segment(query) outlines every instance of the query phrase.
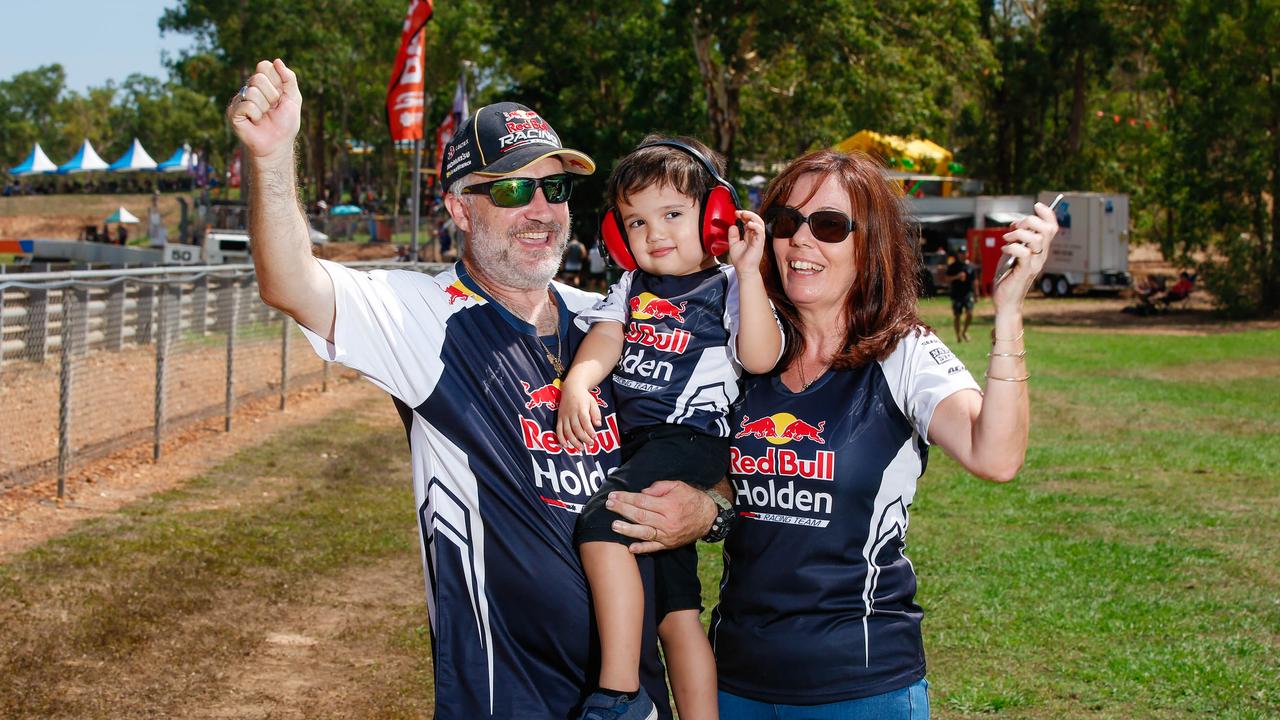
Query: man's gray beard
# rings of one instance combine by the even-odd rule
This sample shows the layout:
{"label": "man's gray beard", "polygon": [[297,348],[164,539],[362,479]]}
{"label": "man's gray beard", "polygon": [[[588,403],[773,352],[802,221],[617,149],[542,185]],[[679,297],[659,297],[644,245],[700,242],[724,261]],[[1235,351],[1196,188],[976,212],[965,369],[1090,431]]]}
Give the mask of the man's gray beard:
{"label": "man's gray beard", "polygon": [[[558,223],[529,222],[511,228],[505,238],[496,237],[478,212],[472,218],[473,228],[467,248],[473,260],[482,270],[485,275],[513,289],[534,290],[546,288],[557,273],[566,248],[569,234],[568,226],[562,226]],[[512,246],[519,242],[515,236],[523,232],[533,232],[550,230],[553,235],[553,244],[549,247],[545,258],[532,264],[525,264],[512,259]]]}

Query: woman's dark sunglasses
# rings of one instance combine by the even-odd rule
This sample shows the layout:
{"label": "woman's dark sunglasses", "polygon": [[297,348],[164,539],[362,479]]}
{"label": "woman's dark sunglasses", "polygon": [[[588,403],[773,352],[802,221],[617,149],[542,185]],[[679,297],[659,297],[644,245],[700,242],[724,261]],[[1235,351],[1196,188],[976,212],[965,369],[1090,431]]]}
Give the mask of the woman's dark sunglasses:
{"label": "woman's dark sunglasses", "polygon": [[486,194],[497,207],[508,208],[522,207],[531,203],[538,187],[542,187],[547,202],[551,204],[560,204],[569,200],[572,190],[572,180],[568,174],[558,174],[540,178],[505,178],[489,182],[472,185],[462,189],[462,194]]}
{"label": "woman's dark sunglasses", "polygon": [[795,208],[787,206],[776,206],[768,211],[765,217],[766,229],[770,236],[785,239],[793,237],[804,223],[809,223],[811,233],[817,240],[827,243],[839,243],[846,239],[855,227],[854,221],[848,216],[838,211],[824,210],[817,211],[805,216]]}

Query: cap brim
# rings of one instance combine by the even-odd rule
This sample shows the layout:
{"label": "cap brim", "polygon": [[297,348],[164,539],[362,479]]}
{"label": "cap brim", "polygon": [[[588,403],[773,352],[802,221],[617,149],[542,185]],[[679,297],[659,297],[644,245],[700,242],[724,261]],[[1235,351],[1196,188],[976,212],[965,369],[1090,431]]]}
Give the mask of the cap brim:
{"label": "cap brim", "polygon": [[481,171],[474,171],[474,174],[487,177],[501,177],[515,173],[536,162],[549,157],[561,157],[566,172],[583,175],[593,174],[596,168],[594,161],[584,153],[567,148],[549,149],[543,144],[515,151],[511,154],[496,161]]}

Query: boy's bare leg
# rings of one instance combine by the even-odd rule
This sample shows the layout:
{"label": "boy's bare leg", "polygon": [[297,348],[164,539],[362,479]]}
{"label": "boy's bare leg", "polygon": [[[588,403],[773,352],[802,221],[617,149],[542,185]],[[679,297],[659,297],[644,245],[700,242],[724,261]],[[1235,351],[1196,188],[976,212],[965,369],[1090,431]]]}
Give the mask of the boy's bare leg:
{"label": "boy's bare leg", "polygon": [[658,628],[679,717],[683,720],[718,720],[717,679],[714,655],[696,609],[669,612],[662,620]]}
{"label": "boy's bare leg", "polygon": [[599,681],[600,688],[621,692],[633,692],[639,690],[639,668],[644,611],[644,593],[637,564],[626,545],[613,542],[600,541],[583,543],[579,548],[592,596],[601,643],[601,671]]}

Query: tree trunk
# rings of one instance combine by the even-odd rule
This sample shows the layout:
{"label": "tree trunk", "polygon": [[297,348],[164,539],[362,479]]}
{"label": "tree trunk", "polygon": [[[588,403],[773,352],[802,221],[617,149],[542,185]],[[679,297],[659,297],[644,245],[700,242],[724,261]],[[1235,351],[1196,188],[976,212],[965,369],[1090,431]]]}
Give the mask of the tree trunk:
{"label": "tree trunk", "polygon": [[1080,152],[1081,146],[1082,125],[1085,113],[1085,98],[1087,86],[1085,55],[1084,50],[1077,50],[1073,72],[1073,95],[1068,134],[1068,153],[1073,156]]}
{"label": "tree trunk", "polygon": [[[704,7],[695,8],[691,32],[694,49],[706,98],[709,126],[713,148],[724,156],[727,172],[734,166],[736,134],[740,127],[740,98],[742,86],[755,71],[757,56],[753,46],[755,17],[747,17],[746,25],[735,46],[716,36],[708,24]],[[723,58],[718,63],[714,55],[714,47],[718,39]]]}
{"label": "tree trunk", "polygon": [[[1268,261],[1263,272],[1263,310],[1268,312],[1280,309],[1280,109],[1275,102],[1271,102],[1271,113],[1270,132],[1272,144],[1270,175],[1270,240],[1264,235],[1259,238],[1259,242],[1265,246],[1269,244]],[[1267,80],[1269,97],[1277,98],[1274,73],[1269,73]]]}
{"label": "tree trunk", "polygon": [[325,101],[324,94],[321,90],[313,96],[314,111],[312,115],[313,120],[310,147],[312,155],[313,186],[316,199],[325,198],[326,178],[325,113]]}

